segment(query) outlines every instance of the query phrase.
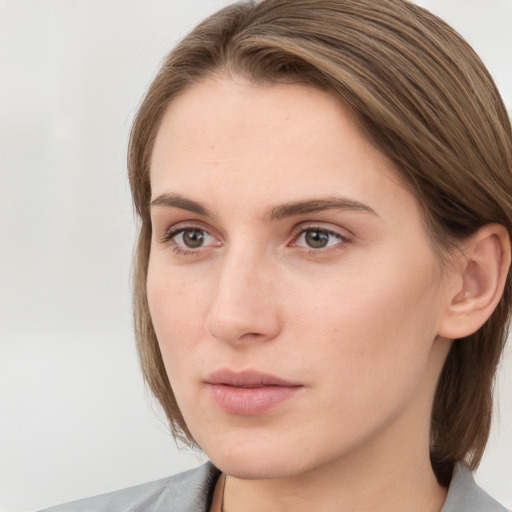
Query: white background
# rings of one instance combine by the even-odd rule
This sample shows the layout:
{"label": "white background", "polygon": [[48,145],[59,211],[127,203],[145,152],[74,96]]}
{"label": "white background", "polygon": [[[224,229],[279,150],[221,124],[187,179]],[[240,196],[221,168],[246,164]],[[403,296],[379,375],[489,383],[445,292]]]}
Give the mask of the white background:
{"label": "white background", "polygon": [[[197,455],[178,451],[166,431],[165,423],[145,392],[136,359],[131,323],[129,271],[134,235],[133,219],[125,168],[126,139],[136,106],[166,53],[199,19],[229,2],[208,0],[116,0],[0,0],[0,338],[0,512],[22,512],[159,478],[199,464]],[[512,0],[427,0],[420,2],[452,23],[476,48],[493,73],[510,110],[512,103],[512,68],[509,62],[512,46]],[[512,507],[512,356],[510,347],[499,377],[499,413],[487,455],[477,475],[478,482],[508,507]]]}

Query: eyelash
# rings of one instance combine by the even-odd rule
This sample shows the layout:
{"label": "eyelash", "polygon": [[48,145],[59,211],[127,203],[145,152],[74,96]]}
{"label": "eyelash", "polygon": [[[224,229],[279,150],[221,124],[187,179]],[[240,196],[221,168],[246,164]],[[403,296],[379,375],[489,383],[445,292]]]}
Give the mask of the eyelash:
{"label": "eyelash", "polygon": [[[295,228],[292,232],[293,239],[292,246],[298,247],[305,250],[308,254],[315,255],[321,254],[326,255],[339,250],[339,244],[345,245],[352,242],[352,238],[348,236],[315,224],[308,224],[306,225],[302,224]],[[338,240],[338,242],[332,246],[327,246],[323,248],[304,247],[295,245],[301,236],[313,231],[319,232],[330,237],[332,237]]]}
{"label": "eyelash", "polygon": [[210,236],[211,236],[209,232],[200,226],[194,225],[178,225],[180,226],[172,227],[167,230],[164,236],[162,237],[161,242],[166,245],[171,245],[174,253],[179,255],[186,256],[197,256],[201,254],[200,249],[205,249],[201,247],[195,249],[182,247],[173,239],[183,232],[195,230],[196,231],[200,231]]}
{"label": "eyelash", "polygon": [[[337,232],[320,226],[316,224],[305,225],[301,224],[292,231],[292,235],[293,241],[287,245],[304,249],[308,254],[315,255],[322,254],[326,255],[339,249],[337,243],[332,246],[328,246],[325,248],[318,248],[306,247],[294,245],[300,237],[308,232],[316,231],[328,236],[336,238],[341,244],[348,244],[352,242],[352,238]],[[174,239],[180,234],[185,232],[194,230],[202,232],[209,236],[213,236],[207,230],[200,226],[194,225],[180,225],[167,230],[160,242],[164,244],[171,245],[174,253],[183,256],[199,256],[206,247],[199,247],[196,249],[188,248],[178,245]]]}

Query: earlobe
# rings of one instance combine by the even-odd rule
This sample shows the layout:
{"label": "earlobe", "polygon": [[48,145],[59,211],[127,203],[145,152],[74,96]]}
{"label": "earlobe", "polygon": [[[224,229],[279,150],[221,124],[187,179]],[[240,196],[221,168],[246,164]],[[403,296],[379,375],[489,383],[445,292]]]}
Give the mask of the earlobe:
{"label": "earlobe", "polygon": [[445,313],[442,319],[438,334],[443,337],[451,339],[463,338],[477,331],[491,315],[501,298],[510,266],[511,256],[510,240],[506,228],[498,224],[489,224],[479,229],[476,234],[467,240],[462,248],[463,256],[460,263],[454,271],[457,275],[457,288],[448,299]]}

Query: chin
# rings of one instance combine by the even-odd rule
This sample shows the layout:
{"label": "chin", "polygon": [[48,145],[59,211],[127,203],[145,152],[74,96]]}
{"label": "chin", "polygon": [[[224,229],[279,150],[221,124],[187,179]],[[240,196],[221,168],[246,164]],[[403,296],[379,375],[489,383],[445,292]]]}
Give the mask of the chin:
{"label": "chin", "polygon": [[215,466],[225,473],[237,478],[249,480],[274,479],[296,476],[308,471],[315,463],[307,458],[307,454],[300,443],[293,443],[290,438],[286,444],[281,437],[265,441],[256,437],[236,439],[215,442],[210,442],[203,446],[203,450]]}
{"label": "chin", "polygon": [[288,457],[277,461],[275,457],[267,457],[261,453],[251,458],[240,458],[231,456],[225,457],[211,457],[213,464],[225,473],[233,477],[248,480],[279,479],[299,475],[307,471],[307,467],[302,467],[295,461],[291,461]]}

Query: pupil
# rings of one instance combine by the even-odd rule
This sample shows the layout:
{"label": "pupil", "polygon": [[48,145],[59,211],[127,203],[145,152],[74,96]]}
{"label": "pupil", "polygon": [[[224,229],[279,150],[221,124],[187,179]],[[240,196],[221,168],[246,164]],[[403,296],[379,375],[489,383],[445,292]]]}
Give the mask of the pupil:
{"label": "pupil", "polygon": [[320,231],[311,230],[311,231],[306,232],[305,237],[306,242],[310,247],[315,248],[322,248],[326,246],[328,242],[328,235]]}
{"label": "pupil", "polygon": [[204,240],[204,231],[197,229],[192,229],[190,230],[186,230],[183,234],[183,242],[187,247],[192,248],[196,248],[201,246]]}

